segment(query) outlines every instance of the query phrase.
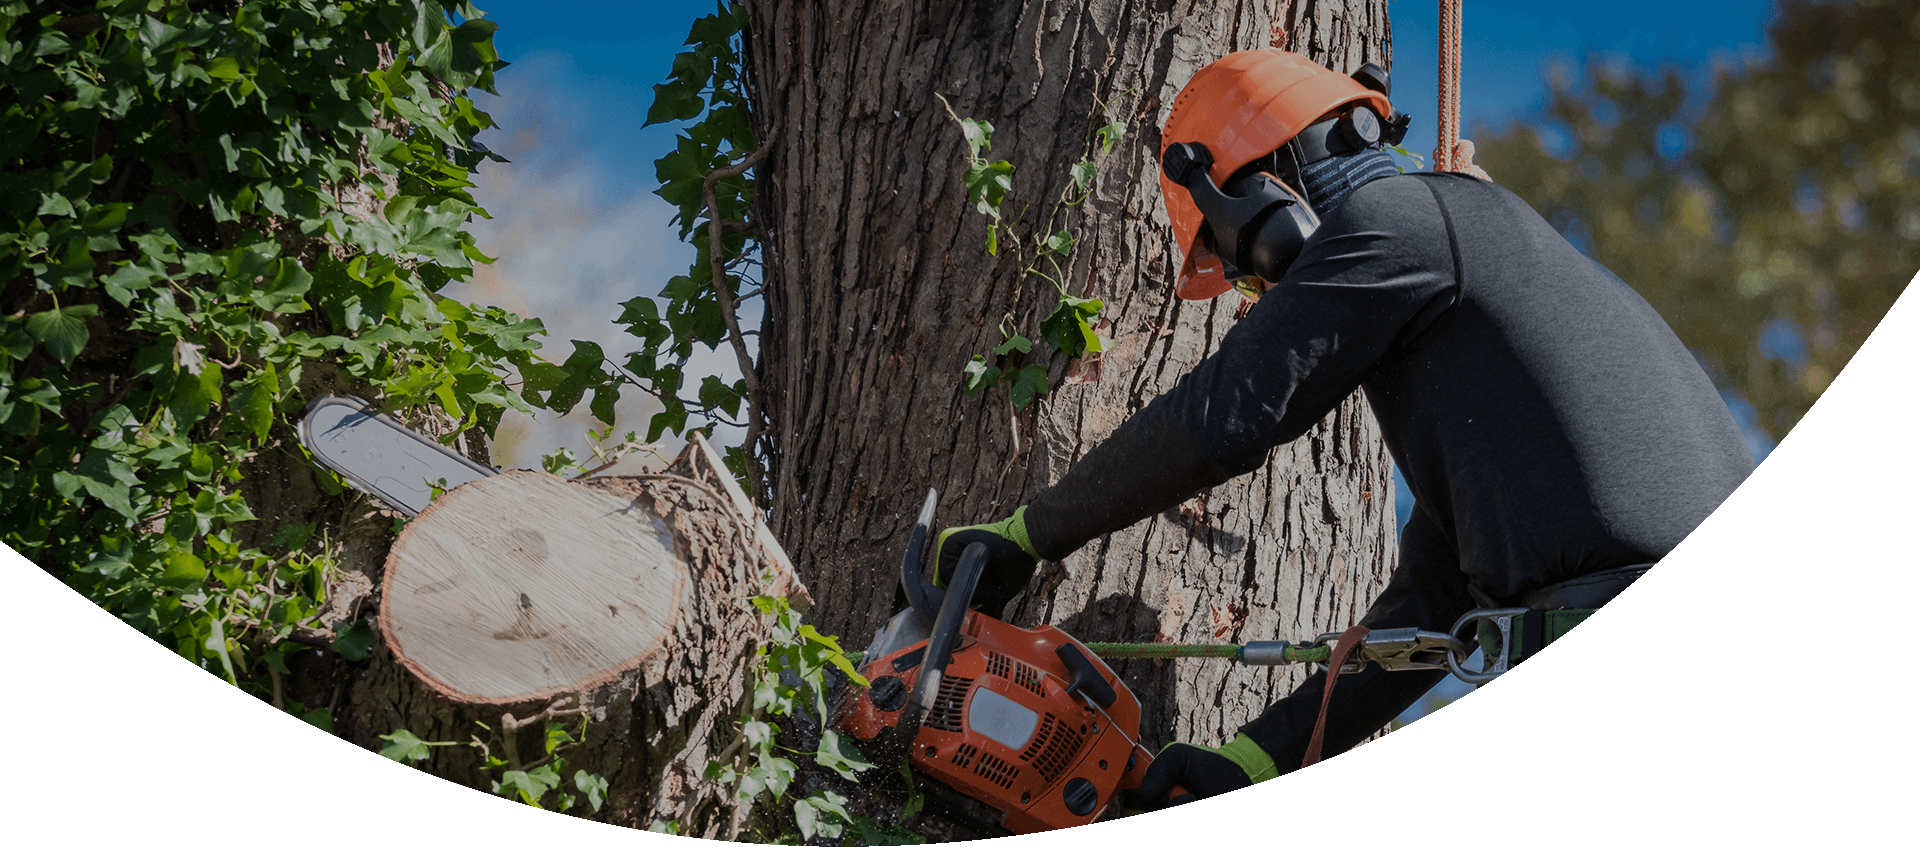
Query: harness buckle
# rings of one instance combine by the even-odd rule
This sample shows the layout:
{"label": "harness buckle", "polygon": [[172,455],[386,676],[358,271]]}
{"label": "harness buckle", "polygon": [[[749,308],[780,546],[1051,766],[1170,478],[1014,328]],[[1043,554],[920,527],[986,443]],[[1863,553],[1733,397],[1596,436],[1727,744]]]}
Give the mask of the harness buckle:
{"label": "harness buckle", "polygon": [[1458,679],[1476,685],[1483,684],[1497,678],[1510,668],[1510,658],[1515,637],[1514,621],[1530,611],[1523,607],[1476,609],[1464,615],[1450,628],[1450,634],[1457,638],[1462,628],[1471,623],[1490,622],[1499,637],[1498,649],[1483,653],[1482,671],[1471,671],[1462,666],[1469,653],[1462,653],[1456,658],[1452,653],[1447,656],[1447,670]]}

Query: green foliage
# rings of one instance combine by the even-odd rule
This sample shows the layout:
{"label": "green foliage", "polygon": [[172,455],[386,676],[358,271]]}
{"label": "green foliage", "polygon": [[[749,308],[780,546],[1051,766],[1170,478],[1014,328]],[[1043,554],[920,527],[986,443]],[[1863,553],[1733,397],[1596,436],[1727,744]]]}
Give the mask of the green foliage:
{"label": "green foliage", "polygon": [[920,843],[918,837],[896,825],[878,823],[848,810],[846,796],[821,788],[791,801],[787,794],[802,773],[797,757],[806,757],[812,765],[853,783],[874,766],[860,751],[832,728],[823,728],[811,752],[781,744],[782,725],[824,726],[829,712],[830,668],[851,685],[868,685],[835,637],[822,634],[802,620],[783,597],[757,596],[749,600],[756,611],[771,618],[770,636],[758,649],[751,702],[740,721],[738,738],[707,768],[706,777],[733,788],[736,803],[755,806],[771,819],[784,820],[790,815],[798,833],[776,834],[769,840],[780,843],[851,837],[870,845]]}
{"label": "green foliage", "polygon": [[[684,433],[692,424],[710,436],[717,424],[742,425],[755,415],[744,376],[729,383],[710,376],[696,386],[688,386],[684,366],[697,349],[713,350],[731,344],[726,313],[740,300],[757,296],[759,284],[745,272],[759,260],[758,234],[753,230],[726,227],[749,219],[753,206],[753,180],[749,172],[720,179],[713,184],[714,208],[707,208],[702,189],[708,175],[748,156],[756,146],[750,123],[740,41],[747,15],[740,3],[724,0],[715,14],[699,18],[692,26],[684,51],[676,56],[669,80],[656,86],[646,125],[693,120],[679,135],[675,149],[654,163],[661,186],[655,193],[673,205],[680,238],[695,247],[696,256],[687,274],[671,278],[656,297],[640,297],[626,302],[617,322],[642,341],[642,349],[627,356],[615,379],[637,387],[658,399],[664,407],[649,423],[645,439],[654,442],[667,433]],[[722,226],[719,287],[727,289],[725,302],[716,290],[711,227]],[[735,447],[728,460],[744,478],[743,453]]]}
{"label": "green foliage", "polygon": [[390,734],[379,736],[382,741],[386,742],[378,752],[381,756],[403,763],[412,763],[424,761],[429,758],[433,747],[442,746],[450,746],[458,742],[431,742],[425,741],[406,729],[400,729]]}
{"label": "green foliage", "polygon": [[405,728],[378,737],[385,743],[378,753],[399,763],[414,764],[426,761],[435,747],[470,746],[479,751],[485,762],[484,769],[499,773],[489,784],[493,793],[533,806],[563,812],[575,811],[583,801],[591,812],[599,812],[605,804],[610,782],[604,777],[576,767],[568,780],[568,764],[558,753],[576,742],[563,723],[550,719],[541,724],[541,757],[530,765],[521,765],[513,748],[514,738],[512,732],[502,731],[507,758],[493,756],[488,745],[476,736],[467,742],[424,740]]}
{"label": "green foliage", "polygon": [[[1041,226],[1032,228],[1024,239],[1016,229],[1025,212],[1008,221],[1002,207],[1013,186],[1014,164],[1005,160],[990,161],[984,155],[991,150],[993,127],[988,121],[958,117],[942,97],[936,96],[960,128],[968,149],[967,166],[962,179],[975,210],[988,218],[984,245],[988,254],[998,256],[1004,235],[1021,267],[1012,299],[1017,304],[1026,279],[1035,275],[1052,283],[1059,297],[1053,308],[1041,322],[1039,334],[1048,346],[1071,359],[1103,351],[1109,341],[1097,331],[1102,300],[1071,296],[1065,285],[1061,261],[1069,256],[1077,240],[1069,229],[1055,229],[1054,223],[1065,209],[1082,204],[1090,194],[1099,169],[1094,159],[1109,154],[1125,132],[1124,122],[1105,122],[1090,134],[1082,158],[1068,168],[1069,179]],[[1011,309],[999,321],[1003,342],[992,349],[993,361],[977,353],[963,368],[962,389],[968,397],[999,384],[1006,384],[1013,407],[1021,410],[1049,389],[1047,352],[1034,353],[1034,342],[1016,331],[1017,317]],[[1101,103],[1094,113],[1104,116],[1109,104]]]}
{"label": "green foliage", "polygon": [[1920,58],[1910,43],[1920,28],[1920,6],[1887,0],[1833,3],[1784,2],[1770,31],[1771,59],[1741,69],[1718,68],[1705,95],[1688,95],[1688,82],[1701,73],[1674,67],[1646,69],[1590,61],[1583,79],[1556,78],[1546,114],[1565,143],[1551,152],[1535,134],[1516,127],[1480,146],[1479,161],[1597,259],[1639,290],[1705,362],[1722,388],[1736,390],[1758,409],[1759,424],[1778,439],[1797,421],[1883,316],[1920,264],[1920,200],[1911,189],[1920,167]]}
{"label": "green foliage", "polygon": [[[740,787],[736,795],[739,802],[752,803],[763,791],[774,798],[782,797],[798,766],[780,753],[797,752],[778,745],[774,719],[806,715],[819,722],[829,713],[827,667],[835,668],[854,684],[866,685],[834,637],[821,634],[810,624],[804,624],[783,597],[757,596],[750,601],[756,611],[773,618],[770,636],[758,649],[759,664],[751,703],[741,731],[746,755],[738,768],[716,760],[708,776]],[[872,767],[853,746],[843,745],[836,731],[825,729],[813,755],[815,763],[852,780],[858,772]]]}
{"label": "green foliage", "polygon": [[[401,415],[439,409],[464,429],[492,430],[505,411],[563,400],[531,383],[517,393],[505,387],[508,370],[551,374],[533,358],[540,322],[444,299],[436,293],[486,260],[461,226],[476,214],[469,175],[489,154],[471,138],[492,123],[464,92],[492,88],[495,26],[464,2],[412,0],[347,3],[298,0],[219,5],[110,0],[52,5],[0,1],[0,420],[0,538],[104,608],[194,662],[323,726],[331,717],[268,692],[300,642],[327,638],[317,621],[335,553],[328,525],[261,526],[256,490],[283,483],[249,480],[257,465],[303,466],[291,427],[313,388],[339,379],[374,388]],[[373,633],[364,621],[341,625],[333,646],[349,661],[366,657]],[[337,479],[316,473],[322,492],[340,493]]]}

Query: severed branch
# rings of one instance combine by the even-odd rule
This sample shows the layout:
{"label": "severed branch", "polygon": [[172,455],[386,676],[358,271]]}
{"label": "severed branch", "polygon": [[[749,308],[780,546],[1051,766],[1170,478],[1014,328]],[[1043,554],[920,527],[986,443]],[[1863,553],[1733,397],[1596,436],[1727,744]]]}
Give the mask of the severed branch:
{"label": "severed branch", "polygon": [[543,711],[524,719],[516,718],[510,711],[501,715],[501,727],[502,743],[512,770],[526,770],[539,767],[551,760],[552,754],[548,753],[536,762],[523,766],[520,762],[516,735],[519,729],[559,717],[582,714],[585,710],[584,695],[576,693],[558,696]]}

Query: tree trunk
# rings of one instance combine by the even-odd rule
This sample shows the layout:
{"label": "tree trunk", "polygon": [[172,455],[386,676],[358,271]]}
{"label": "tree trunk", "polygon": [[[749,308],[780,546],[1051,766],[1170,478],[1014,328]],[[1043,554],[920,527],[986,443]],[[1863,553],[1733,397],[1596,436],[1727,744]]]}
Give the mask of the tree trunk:
{"label": "tree trunk", "polygon": [[[442,777],[485,791],[504,769],[484,769],[484,755],[510,760],[512,770],[537,766],[545,721],[557,720],[580,742],[557,751],[567,762],[562,788],[580,771],[607,778],[610,806],[594,817],[633,827],[673,820],[686,835],[723,836],[734,812],[724,787],[703,778],[704,767],[735,737],[769,621],[747,603],[753,595],[777,595],[804,609],[810,601],[787,561],[699,438],[666,474],[571,482],[527,471],[485,478],[448,493],[410,522],[388,557],[379,595],[382,643],[352,685],[345,735],[366,747],[381,747],[379,737],[403,728],[428,741],[459,743],[437,748],[421,766]],[[476,737],[489,745],[484,751],[466,742]]]}
{"label": "tree trunk", "polygon": [[[748,47],[759,136],[771,147],[756,189],[769,247],[761,373],[770,433],[772,525],[819,601],[816,624],[858,646],[898,606],[895,570],[919,502],[930,486],[943,493],[938,520],[948,526],[998,519],[1038,494],[1087,450],[1206,355],[1235,320],[1237,294],[1193,304],[1172,296],[1178,260],[1157,186],[1159,130],[1174,96],[1199,67],[1233,50],[1268,46],[1275,12],[1263,3],[1043,2],[837,3],[753,2]],[[1055,623],[1084,640],[1212,641],[1308,637],[1352,623],[1384,582],[1393,550],[1390,463],[1370,413],[1356,394],[1305,437],[1275,451],[1263,471],[1211,490],[1184,507],[1096,541],[1058,565],[1046,565],[1009,613],[1017,624]],[[1034,339],[1054,299],[1045,280],[1020,281],[1014,261],[984,250],[985,218],[972,210],[962,179],[967,147],[936,93],[961,117],[989,120],[995,129],[988,157],[1016,164],[1007,217],[1031,206],[1024,233],[1066,183],[1106,101],[1128,134],[1101,164],[1091,198],[1060,220],[1078,239],[1063,273],[1072,295],[1102,299],[1112,348],[1096,360],[1069,363],[1057,355],[1048,364],[1055,389],[1017,413],[1003,390],[963,397],[962,366],[1000,343],[999,316],[1011,311],[1021,334]],[[1300,680],[1300,673],[1217,663],[1170,667],[1132,661],[1119,670],[1143,701],[1146,740],[1217,743]],[[1293,49],[1341,70],[1390,61],[1385,0],[1302,0],[1278,4]]]}

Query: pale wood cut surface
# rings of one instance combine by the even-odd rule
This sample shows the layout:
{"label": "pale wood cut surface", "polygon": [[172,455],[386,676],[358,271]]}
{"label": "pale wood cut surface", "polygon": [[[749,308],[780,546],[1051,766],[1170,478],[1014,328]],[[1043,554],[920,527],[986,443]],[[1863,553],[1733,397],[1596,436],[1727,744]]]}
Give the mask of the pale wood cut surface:
{"label": "pale wood cut surface", "polygon": [[518,471],[473,482],[447,493],[411,522],[393,546],[386,573],[380,622],[388,644],[400,661],[441,692],[461,701],[507,703],[592,687],[649,658],[660,646],[678,614],[687,569],[666,522],[646,503],[539,473]]}

